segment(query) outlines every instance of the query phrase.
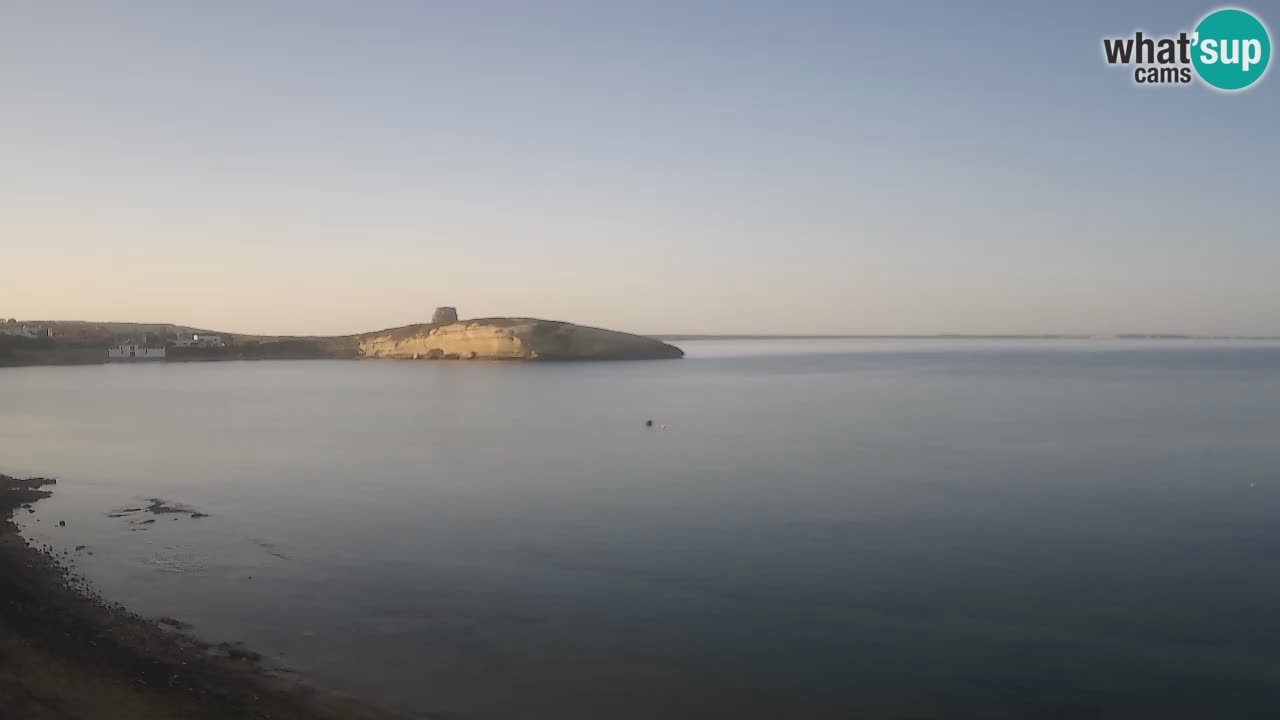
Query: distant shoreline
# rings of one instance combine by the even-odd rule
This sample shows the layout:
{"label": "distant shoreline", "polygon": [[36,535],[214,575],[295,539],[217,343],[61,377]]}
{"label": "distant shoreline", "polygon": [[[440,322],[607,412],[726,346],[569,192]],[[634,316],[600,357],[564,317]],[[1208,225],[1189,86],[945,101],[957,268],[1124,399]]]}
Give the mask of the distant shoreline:
{"label": "distant shoreline", "polygon": [[885,340],[1084,340],[1103,341],[1126,340],[1231,340],[1280,341],[1280,336],[1220,335],[1158,334],[1123,334],[1101,335],[1075,334],[949,334],[915,335],[875,334],[866,335],[854,334],[651,334],[646,336],[665,341],[716,340],[821,340],[844,339]]}
{"label": "distant shoreline", "polygon": [[[355,348],[335,341],[344,338],[305,338],[283,337],[266,342],[259,341],[257,336],[228,335],[236,345],[216,349],[171,348],[166,357],[155,359],[108,359],[105,346],[71,342],[53,343],[42,339],[0,338],[0,368],[52,366],[81,366],[115,364],[190,363],[240,361],[299,360],[352,360],[361,359],[481,362],[571,362],[589,360],[602,361],[622,359],[660,359],[648,352],[617,357],[549,357],[544,359],[435,353],[416,353],[400,355],[364,355]],[[1021,335],[982,335],[948,334],[928,335],[772,334],[651,334],[630,337],[655,343],[749,341],[756,342],[811,341],[889,341],[906,343],[936,341],[981,342],[1069,341],[1104,346],[1108,343],[1280,342],[1278,336],[1226,336],[1166,334],[1075,335],[1065,334]],[[684,354],[677,348],[671,347],[673,358]]]}
{"label": "distant shoreline", "polygon": [[56,321],[6,321],[0,325],[0,366],[95,364],[111,362],[202,361],[295,359],[389,359],[443,361],[461,360],[572,361],[679,359],[685,353],[677,347],[646,336],[558,321],[518,317],[458,319],[455,307],[438,308],[432,322],[346,336],[319,337],[265,336],[198,330],[186,326]]}

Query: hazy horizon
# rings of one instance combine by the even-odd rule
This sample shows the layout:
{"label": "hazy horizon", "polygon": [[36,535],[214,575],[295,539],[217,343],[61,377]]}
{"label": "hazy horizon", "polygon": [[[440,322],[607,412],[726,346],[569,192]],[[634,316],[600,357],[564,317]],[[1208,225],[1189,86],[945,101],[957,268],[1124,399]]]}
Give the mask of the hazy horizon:
{"label": "hazy horizon", "polygon": [[532,316],[648,334],[984,335],[989,334],[1280,336],[1280,256],[1273,179],[1280,154],[1272,125],[1280,113],[1275,73],[1247,92],[1227,96],[1201,87],[1140,87],[1101,60],[1101,38],[1136,30],[1167,34],[1188,29],[1216,3],[1139,1],[1049,7],[1013,2],[982,5],[803,2],[767,7],[662,2],[606,7],[593,3],[224,3],[205,5],[16,2],[0,12],[0,202],[0,317],[170,323],[248,334],[341,335],[427,321],[436,305],[456,305],[462,317]]}

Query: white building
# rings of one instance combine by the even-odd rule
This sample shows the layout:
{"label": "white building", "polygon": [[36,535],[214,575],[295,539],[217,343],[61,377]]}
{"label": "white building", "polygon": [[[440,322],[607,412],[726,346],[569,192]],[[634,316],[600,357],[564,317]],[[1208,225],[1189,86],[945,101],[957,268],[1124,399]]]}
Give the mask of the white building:
{"label": "white building", "polygon": [[182,347],[223,348],[226,346],[225,341],[221,335],[198,333],[195,334],[179,336],[175,342],[175,346]]}
{"label": "white building", "polygon": [[167,357],[165,348],[149,348],[145,346],[131,343],[114,347],[108,349],[108,360],[163,360]]}

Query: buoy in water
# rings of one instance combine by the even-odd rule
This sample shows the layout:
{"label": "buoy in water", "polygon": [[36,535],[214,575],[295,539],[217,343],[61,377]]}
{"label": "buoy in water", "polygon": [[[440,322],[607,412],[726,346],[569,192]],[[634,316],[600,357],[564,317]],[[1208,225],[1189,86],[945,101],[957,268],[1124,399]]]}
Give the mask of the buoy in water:
{"label": "buoy in water", "polygon": [[646,427],[652,427],[654,424],[654,420],[650,419],[645,422]]}

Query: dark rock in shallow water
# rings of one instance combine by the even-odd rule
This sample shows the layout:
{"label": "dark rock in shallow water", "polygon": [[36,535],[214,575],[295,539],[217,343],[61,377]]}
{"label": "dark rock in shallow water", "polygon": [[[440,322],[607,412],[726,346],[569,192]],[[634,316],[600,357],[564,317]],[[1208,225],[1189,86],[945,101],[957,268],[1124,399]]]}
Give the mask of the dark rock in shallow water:
{"label": "dark rock in shallow water", "polygon": [[147,502],[151,503],[144,509],[148,512],[156,514],[186,512],[190,512],[191,510],[175,504],[170,504],[165,500],[158,498],[149,498]]}
{"label": "dark rock in shallow water", "polygon": [[145,508],[146,511],[155,514],[165,514],[176,513],[204,516],[204,514],[187,505],[179,503],[171,503],[159,498],[149,498],[148,500],[151,504]]}
{"label": "dark rock in shallow water", "polygon": [[199,512],[195,512],[190,515],[191,519],[196,519],[209,517],[209,515],[205,513]]}
{"label": "dark rock in shallow water", "polygon": [[37,477],[22,479],[0,474],[0,486],[5,486],[15,489],[23,488],[30,489],[34,489],[46,485],[53,485],[57,483],[56,479],[51,478]]}

